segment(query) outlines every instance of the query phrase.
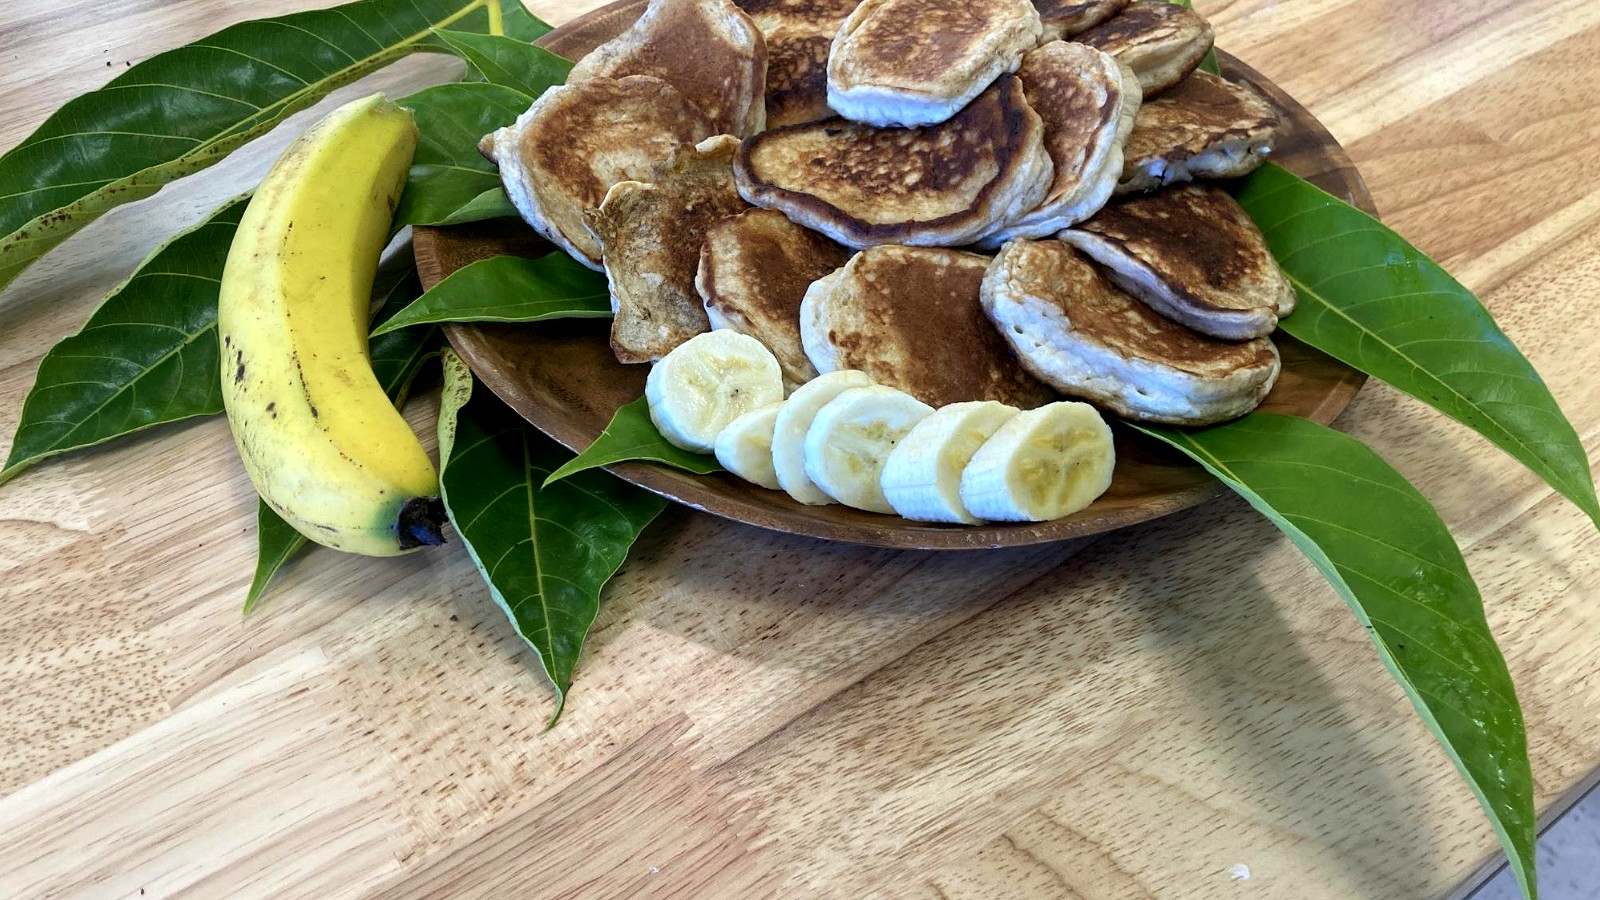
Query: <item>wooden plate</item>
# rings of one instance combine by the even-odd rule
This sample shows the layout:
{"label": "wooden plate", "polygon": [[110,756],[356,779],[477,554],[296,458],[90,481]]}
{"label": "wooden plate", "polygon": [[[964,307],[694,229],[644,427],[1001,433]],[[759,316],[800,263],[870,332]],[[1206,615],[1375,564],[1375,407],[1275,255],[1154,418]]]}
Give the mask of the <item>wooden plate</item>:
{"label": "wooden plate", "polygon": [[[923,525],[837,506],[807,507],[778,492],[761,489],[730,475],[698,476],[654,464],[626,463],[611,468],[616,475],[674,501],[732,520],[794,534],[889,548],[970,549],[1028,545],[1092,535],[1149,520],[1197,505],[1224,490],[1220,484],[1185,458],[1119,426],[1117,467],[1111,489],[1089,508],[1073,516],[1048,523],[970,527]],[[445,328],[450,342],[486,386],[539,429],[574,451],[585,447],[600,433],[618,407],[642,395],[647,367],[619,365],[608,346],[609,321],[574,320],[526,325],[455,325]],[[1314,117],[1255,71],[1224,54],[1224,70],[1229,77],[1255,86],[1278,107],[1287,122],[1275,160],[1337,195],[1372,213],[1371,196],[1345,153]],[[1365,376],[1281,334],[1276,338],[1283,356],[1283,374],[1262,408],[1330,423],[1354,398]],[[414,242],[421,279],[428,288],[463,265],[498,254],[539,255],[552,249],[519,221],[502,220],[445,228],[417,228]],[[569,58],[577,58],[626,29],[642,11],[646,0],[623,0],[576,19],[548,34],[538,43]]]}

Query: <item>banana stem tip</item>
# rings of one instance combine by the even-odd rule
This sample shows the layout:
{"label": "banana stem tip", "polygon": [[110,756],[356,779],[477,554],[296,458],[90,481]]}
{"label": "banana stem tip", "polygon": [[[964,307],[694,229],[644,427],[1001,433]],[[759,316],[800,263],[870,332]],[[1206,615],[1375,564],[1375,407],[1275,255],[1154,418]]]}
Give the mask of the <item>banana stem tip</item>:
{"label": "banana stem tip", "polygon": [[440,497],[417,497],[409,500],[402,506],[397,523],[397,529],[400,550],[408,550],[424,546],[438,546],[445,543],[442,528],[446,520],[445,510]]}

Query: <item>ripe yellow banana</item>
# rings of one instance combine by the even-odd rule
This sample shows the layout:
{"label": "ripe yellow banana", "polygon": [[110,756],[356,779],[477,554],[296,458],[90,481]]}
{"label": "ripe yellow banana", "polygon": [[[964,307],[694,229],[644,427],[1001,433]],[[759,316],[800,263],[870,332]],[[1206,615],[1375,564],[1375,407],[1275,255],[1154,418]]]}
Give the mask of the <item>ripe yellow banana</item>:
{"label": "ripe yellow banana", "polygon": [[386,396],[371,369],[367,343],[369,302],[376,269],[419,137],[411,114],[379,94],[344,105],[311,127],[286,150],[258,188],[241,221],[227,259],[220,289],[219,326],[223,357],[222,390],[230,424],[244,464],[261,497],[292,526],[313,541],[347,552],[384,557],[442,541],[437,472],[422,445]]}

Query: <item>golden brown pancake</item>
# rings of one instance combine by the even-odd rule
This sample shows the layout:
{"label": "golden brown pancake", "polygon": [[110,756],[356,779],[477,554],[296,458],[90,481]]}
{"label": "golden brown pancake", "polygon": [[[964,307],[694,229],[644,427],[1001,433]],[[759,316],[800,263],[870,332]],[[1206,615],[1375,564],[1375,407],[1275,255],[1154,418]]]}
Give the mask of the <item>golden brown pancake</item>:
{"label": "golden brown pancake", "polygon": [[1060,392],[1100,404],[1131,420],[1200,426],[1234,418],[1256,408],[1275,382],[1280,366],[1277,350],[1267,337],[1241,343],[1219,341],[1200,334],[1162,316],[1118,288],[1075,249],[1057,240],[1011,242],[995,259],[984,278],[981,293],[984,310],[1030,372]]}
{"label": "golden brown pancake", "polygon": [[1195,72],[1177,87],[1142,106],[1124,149],[1124,171],[1116,193],[1129,193],[1197,179],[1238,177],[1252,172],[1265,162],[1278,133],[1279,118],[1271,106],[1252,89],[1203,72]]}
{"label": "golden brown pancake", "polygon": [[667,159],[675,149],[713,134],[710,122],[671,85],[654,77],[634,76],[618,79],[596,77],[580,83],[551,87],[512,125],[485,137],[479,148],[498,165],[506,193],[526,221],[543,236],[592,269],[601,269],[601,247],[582,222],[583,211],[598,207],[613,184],[646,176],[654,165]]}
{"label": "golden brown pancake", "polygon": [[1196,69],[1213,48],[1214,33],[1209,23],[1195,12],[1164,0],[1137,0],[1114,18],[1073,38],[1109,53],[1133,69],[1138,76],[1145,95],[1152,98],[1176,85]]}
{"label": "golden brown pancake", "polygon": [[1091,216],[1108,202],[1123,170],[1122,146],[1131,131],[1141,99],[1138,83],[1130,70],[1105,53],[1082,44],[1054,40],[1028,53],[1018,73],[1030,105],[1044,122],[1044,144],[1050,156],[1054,173],[1051,188],[1042,203],[984,239],[983,246],[991,249],[1010,239],[1044,237]]}
{"label": "golden brown pancake", "polygon": [[915,129],[881,129],[837,119],[773,129],[744,141],[734,165],[740,193],[754,205],[773,209],[850,247],[895,243],[928,246],[960,245],[979,239],[1037,205],[1044,198],[1054,173],[1043,145],[1043,123],[1026,102],[1016,76],[1005,75],[949,122]]}
{"label": "golden brown pancake", "polygon": [[777,358],[786,382],[794,387],[807,382],[818,374],[807,358],[802,345],[799,323],[800,305],[811,283],[843,266],[851,254],[848,249],[772,210],[752,209],[720,221],[710,228],[701,251],[696,284],[712,328],[729,328],[759,339]]}
{"label": "golden brown pancake", "polygon": [[1022,408],[1036,407],[1054,399],[1050,390],[1028,375],[984,315],[978,299],[988,257],[952,249],[876,246],[857,254],[845,267],[813,284],[802,306],[800,321],[804,346],[814,366],[822,373],[847,369],[862,370],[876,383],[898,388],[935,407],[969,400],[995,400]]}
{"label": "golden brown pancake", "polygon": [[827,103],[827,61],[833,33],[803,25],[779,25],[766,33],[768,60],[766,103],[767,127],[772,128],[821,120],[836,115]]}
{"label": "golden brown pancake", "polygon": [[614,313],[610,343],[620,362],[635,363],[658,359],[689,338],[710,329],[695,283],[700,248],[707,232],[715,223],[746,208],[733,186],[730,162],[739,142],[730,136],[720,135],[676,152],[670,160],[652,170],[649,183],[626,181],[613,186],[598,209],[585,213],[585,222],[601,243]]}
{"label": "golden brown pancake", "polygon": [[765,128],[766,43],[752,20],[729,0],[651,0],[644,13],[630,29],[580,59],[567,78],[569,84],[597,76],[653,75],[670,83],[708,116],[717,132],[747,137]]}
{"label": "golden brown pancake", "polygon": [[1228,340],[1244,340],[1270,334],[1295,305],[1296,294],[1251,218],[1227,192],[1212,186],[1188,185],[1119,200],[1059,237],[1100,264],[1113,282],[1164,315],[1205,334]]}
{"label": "golden brown pancake", "polygon": [[1077,0],[1033,0],[1043,26],[1045,40],[1052,40],[1071,37],[1096,26],[1118,14],[1127,7],[1129,0],[1091,0],[1084,2]]}
{"label": "golden brown pancake", "polygon": [[1043,32],[1031,0],[864,0],[842,24],[833,42],[828,63],[828,104],[846,119],[881,126],[919,126],[947,121],[1003,73],[1015,71],[1023,53],[1037,45]]}

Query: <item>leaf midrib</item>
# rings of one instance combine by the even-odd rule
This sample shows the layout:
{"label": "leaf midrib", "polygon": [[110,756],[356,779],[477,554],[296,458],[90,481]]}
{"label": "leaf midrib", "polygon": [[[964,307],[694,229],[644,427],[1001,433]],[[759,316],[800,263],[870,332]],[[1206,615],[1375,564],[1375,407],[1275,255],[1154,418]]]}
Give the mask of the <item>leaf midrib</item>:
{"label": "leaf midrib", "polygon": [[1511,444],[1521,449],[1531,461],[1560,481],[1573,493],[1578,493],[1567,478],[1554,470],[1517,435],[1507,430],[1469,398],[1448,382],[1435,375],[1408,353],[1341,309],[1295,273],[1285,270],[1284,274],[1301,294],[1317,303],[1324,309],[1345,320],[1362,333],[1410,365],[1414,371],[1445,390],[1467,407],[1479,413],[1485,424]]}

